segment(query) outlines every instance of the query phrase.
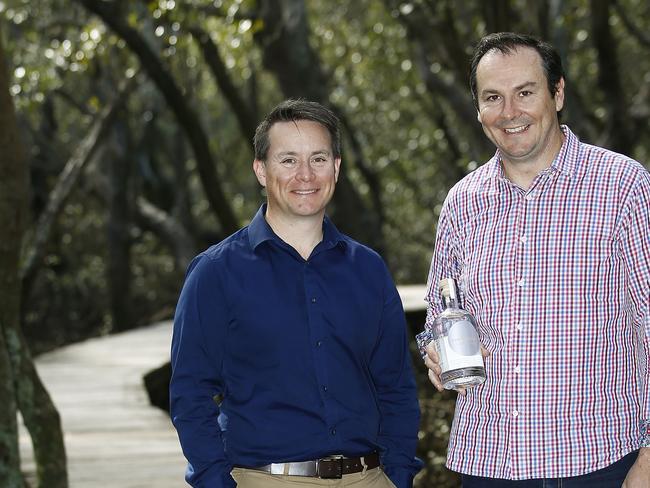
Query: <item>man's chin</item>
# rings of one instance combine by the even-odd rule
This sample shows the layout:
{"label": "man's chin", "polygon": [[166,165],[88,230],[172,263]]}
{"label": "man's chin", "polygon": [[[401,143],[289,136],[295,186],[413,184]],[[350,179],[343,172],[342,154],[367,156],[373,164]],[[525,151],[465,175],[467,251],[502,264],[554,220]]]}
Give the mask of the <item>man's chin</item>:
{"label": "man's chin", "polygon": [[325,213],[325,207],[319,206],[317,207],[306,207],[296,208],[292,210],[293,215],[299,218],[303,218],[316,217],[321,215]]}
{"label": "man's chin", "polygon": [[513,162],[514,163],[521,162],[525,162],[529,160],[532,152],[532,148],[528,147],[516,147],[498,146],[503,158]]}

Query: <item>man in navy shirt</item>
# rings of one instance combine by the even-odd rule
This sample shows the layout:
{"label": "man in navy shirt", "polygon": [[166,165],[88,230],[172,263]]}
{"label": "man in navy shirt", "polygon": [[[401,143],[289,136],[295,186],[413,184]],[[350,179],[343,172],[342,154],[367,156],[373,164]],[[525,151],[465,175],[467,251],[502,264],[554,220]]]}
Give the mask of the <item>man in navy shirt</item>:
{"label": "man in navy shirt", "polygon": [[409,488],[422,463],[415,457],[419,414],[402,304],[385,264],[377,253],[340,233],[324,213],[332,197],[341,165],[339,121],[331,111],[316,103],[290,99],[277,106],[256,129],[254,172],[267,194],[267,203],[261,207],[249,225],[197,256],[190,265],[176,311],[172,344],[171,415],[189,464],[185,480],[194,487],[262,488],[278,486],[332,486],[331,479],[340,479],[338,486]]}

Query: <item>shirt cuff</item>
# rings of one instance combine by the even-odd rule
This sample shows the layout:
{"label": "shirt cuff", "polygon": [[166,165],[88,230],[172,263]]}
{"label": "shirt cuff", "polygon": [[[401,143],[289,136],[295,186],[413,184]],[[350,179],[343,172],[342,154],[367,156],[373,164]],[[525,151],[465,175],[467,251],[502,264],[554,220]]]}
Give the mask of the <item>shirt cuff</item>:
{"label": "shirt cuff", "polygon": [[640,447],[650,447],[650,420],[643,420],[640,425],[641,434],[640,437]]}
{"label": "shirt cuff", "polygon": [[383,469],[385,473],[390,480],[395,486],[397,488],[413,488],[413,478],[414,476],[413,471],[407,468],[389,467],[384,467]]}
{"label": "shirt cuff", "polygon": [[189,462],[185,474],[185,481],[194,488],[235,488],[237,487],[236,483],[230,474],[231,468],[224,463],[220,465],[218,464],[213,465],[205,471],[201,473],[197,473]]}

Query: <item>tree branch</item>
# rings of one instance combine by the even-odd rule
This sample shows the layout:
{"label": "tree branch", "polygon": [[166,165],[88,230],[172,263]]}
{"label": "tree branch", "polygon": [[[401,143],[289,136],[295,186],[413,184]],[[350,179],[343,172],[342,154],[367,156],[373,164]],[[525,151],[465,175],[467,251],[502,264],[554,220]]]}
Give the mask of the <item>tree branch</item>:
{"label": "tree branch", "polygon": [[632,37],[633,37],[642,45],[650,49],[650,36],[645,32],[636,26],[625,10],[618,0],[612,0],[612,4],[616,12]]}
{"label": "tree branch", "polygon": [[207,200],[212,210],[219,219],[224,233],[228,234],[236,231],[239,227],[239,223],[223,190],[216,171],[215,160],[210,149],[207,136],[196,113],[189,107],[182,92],[171,75],[165,68],[154,52],[141,35],[127,24],[116,12],[111,4],[98,0],[74,0],[87,8],[91,12],[97,15],[118,35],[124,40],[140,61],[144,69],[163,95],[189,140],[195,155],[197,168]]}
{"label": "tree branch", "polygon": [[20,243],[25,229],[27,202],[26,196],[28,187],[27,156],[20,139],[17,120],[12,99],[9,92],[9,76],[2,42],[3,38],[0,34],[0,150],[2,154],[0,161],[0,225],[3,235],[0,241],[0,295],[2,299],[0,303],[0,394],[2,398],[0,411],[0,486],[23,486],[23,478],[21,473],[18,439],[16,388],[16,372],[13,367],[10,331],[17,330],[19,325],[20,295],[19,263]]}
{"label": "tree branch", "polygon": [[89,131],[63,169],[43,211],[39,217],[34,227],[33,239],[29,246],[24,250],[24,258],[20,273],[24,289],[24,296],[26,296],[45,251],[52,227],[65,202],[69,196],[85,166],[91,161],[97,150],[103,142],[118,110],[126,100],[128,94],[135,84],[135,77],[128,81],[125,81],[118,90],[118,94],[112,102],[106,106],[98,116]]}
{"label": "tree branch", "polygon": [[347,117],[338,107],[336,111],[347,136],[354,156],[355,165],[363,176],[369,187],[372,203],[380,222],[384,222],[385,212],[383,202],[381,198],[381,183],[378,173],[366,164],[361,144],[356,136],[356,131],[352,126]]}
{"label": "tree branch", "polygon": [[174,256],[176,265],[178,269],[184,269],[196,254],[196,246],[189,232],[179,221],[169,214],[154,205],[143,197],[136,198],[135,217],[138,224],[145,229],[151,230],[171,249]]}
{"label": "tree branch", "polygon": [[216,46],[208,34],[203,30],[197,27],[189,29],[201,48],[204,58],[218,85],[221,91],[237,118],[242,134],[251,146],[257,123],[255,117],[247,102],[242,96],[232,80]]}
{"label": "tree branch", "polygon": [[486,137],[480,125],[476,120],[476,110],[471,101],[468,88],[460,89],[457,84],[442,77],[431,71],[425,52],[425,48],[419,41],[415,41],[416,64],[425,83],[427,90],[433,99],[443,101],[457,116],[465,125],[469,132],[468,138],[471,142],[469,149],[472,159],[479,161],[493,151],[493,147]]}
{"label": "tree branch", "polygon": [[[400,11],[397,0],[383,0],[387,7],[395,11],[398,19],[406,28],[408,38],[412,46],[414,62],[431,98],[437,103],[445,103],[449,108],[469,130],[471,159],[480,160],[493,151],[493,147],[486,138],[479,124],[474,122],[476,118],[476,112],[471,100],[467,86],[463,83],[459,84],[457,80],[466,80],[469,64],[469,59],[462,49],[462,43],[456,30],[454,17],[450,7],[446,4],[443,11],[444,18],[440,19],[436,18],[437,12],[435,5],[427,4],[427,10],[420,6],[409,12]],[[431,70],[435,58],[449,64],[451,72],[455,73],[454,78],[446,78]],[[432,112],[428,112],[435,123],[439,120]],[[438,51],[431,55],[432,46]],[[440,32],[444,33],[438,37],[433,35]]]}

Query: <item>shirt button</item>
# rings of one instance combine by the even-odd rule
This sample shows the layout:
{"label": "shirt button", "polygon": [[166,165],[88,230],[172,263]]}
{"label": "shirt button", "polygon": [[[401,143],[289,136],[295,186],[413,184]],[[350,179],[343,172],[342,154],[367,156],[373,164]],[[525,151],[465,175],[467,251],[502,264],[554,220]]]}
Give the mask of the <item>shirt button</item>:
{"label": "shirt button", "polygon": [[515,325],[515,326],[517,330],[521,331],[523,328],[523,322],[520,322]]}
{"label": "shirt button", "polygon": [[312,303],[316,303],[317,299],[314,297],[312,297],[311,300]]}
{"label": "shirt button", "polygon": [[520,366],[518,365],[514,367],[514,372],[517,374],[521,373],[520,372]]}
{"label": "shirt button", "polygon": [[521,243],[526,243],[527,241],[527,237],[525,235],[521,235],[519,239]]}
{"label": "shirt button", "polygon": [[321,347],[322,345],[322,341],[317,341],[316,345],[317,347]]}
{"label": "shirt button", "polygon": [[518,410],[513,410],[512,415],[512,416],[516,418],[516,416],[517,418],[519,414]]}
{"label": "shirt button", "polygon": [[328,387],[324,385],[325,386],[322,386],[323,391],[326,392],[328,391]]}
{"label": "shirt button", "polygon": [[517,283],[517,284],[519,287],[523,287],[525,285],[525,281],[524,279],[520,279]]}
{"label": "shirt button", "polygon": [[525,196],[526,200],[530,201],[534,199],[534,194],[530,193]]}
{"label": "shirt button", "polygon": [[334,428],[330,430],[330,434],[333,436],[336,435],[336,428],[335,430]]}

